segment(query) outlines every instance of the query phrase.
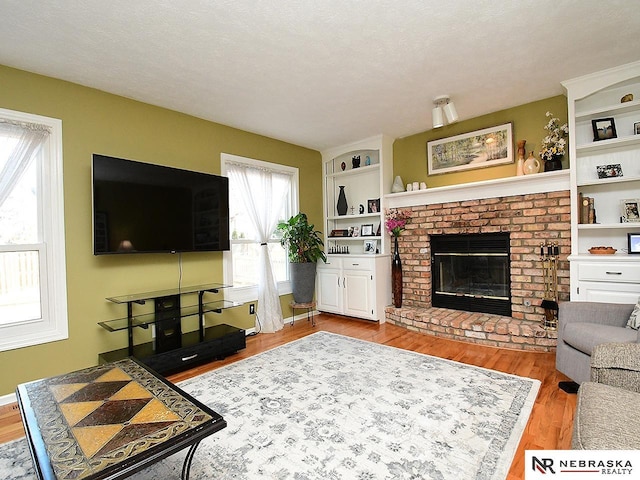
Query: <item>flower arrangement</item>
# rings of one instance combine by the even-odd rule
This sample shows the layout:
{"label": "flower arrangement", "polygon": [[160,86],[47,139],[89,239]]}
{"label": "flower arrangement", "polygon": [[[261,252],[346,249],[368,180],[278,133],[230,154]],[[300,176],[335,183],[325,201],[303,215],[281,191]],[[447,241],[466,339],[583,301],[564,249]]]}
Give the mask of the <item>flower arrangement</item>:
{"label": "flower arrangement", "polygon": [[551,160],[555,157],[565,155],[567,144],[565,138],[569,131],[567,123],[560,125],[560,120],[552,115],[548,110],[545,115],[550,118],[547,124],[544,128],[549,133],[543,138],[542,142],[540,155],[541,159],[546,161]]}
{"label": "flower arrangement", "polygon": [[403,230],[405,229],[406,225],[410,218],[410,214],[409,211],[396,209],[387,209],[385,215],[385,223],[387,231],[394,237],[398,237]]}

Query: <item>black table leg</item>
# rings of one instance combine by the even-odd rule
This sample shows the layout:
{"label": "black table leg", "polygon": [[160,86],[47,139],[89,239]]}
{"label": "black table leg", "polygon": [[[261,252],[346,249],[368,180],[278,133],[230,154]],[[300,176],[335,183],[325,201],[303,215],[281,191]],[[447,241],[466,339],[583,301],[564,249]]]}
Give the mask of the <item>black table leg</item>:
{"label": "black table leg", "polygon": [[187,454],[184,462],[182,471],[181,480],[188,480],[192,461],[196,450],[200,442],[197,442],[190,447]]}

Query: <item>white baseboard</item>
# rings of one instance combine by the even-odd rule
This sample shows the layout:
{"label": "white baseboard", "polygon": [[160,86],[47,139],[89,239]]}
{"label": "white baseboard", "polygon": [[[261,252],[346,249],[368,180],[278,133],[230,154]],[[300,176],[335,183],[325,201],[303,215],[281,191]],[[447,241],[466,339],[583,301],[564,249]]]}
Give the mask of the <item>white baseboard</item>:
{"label": "white baseboard", "polygon": [[11,393],[13,394],[9,394],[2,396],[0,396],[0,407],[3,406],[18,402],[15,393]]}

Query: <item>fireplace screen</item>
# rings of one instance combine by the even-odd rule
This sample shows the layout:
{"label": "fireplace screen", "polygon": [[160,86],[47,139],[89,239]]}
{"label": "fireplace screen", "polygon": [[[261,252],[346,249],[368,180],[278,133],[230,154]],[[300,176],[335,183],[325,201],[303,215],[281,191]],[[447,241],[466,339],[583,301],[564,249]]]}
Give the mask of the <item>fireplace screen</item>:
{"label": "fireplace screen", "polygon": [[432,306],[497,314],[511,316],[509,246],[509,234],[451,235],[431,236],[433,285]]}

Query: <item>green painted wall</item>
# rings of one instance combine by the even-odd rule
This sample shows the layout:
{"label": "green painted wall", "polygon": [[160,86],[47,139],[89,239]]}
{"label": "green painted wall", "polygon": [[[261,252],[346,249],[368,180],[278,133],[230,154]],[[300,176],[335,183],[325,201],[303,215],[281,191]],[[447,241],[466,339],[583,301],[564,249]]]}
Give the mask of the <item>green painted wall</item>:
{"label": "green painted wall", "polygon": [[[513,176],[516,172],[516,163],[452,173],[427,176],[427,142],[512,122],[514,149],[514,157],[516,156],[517,142],[526,139],[527,156],[532,150],[538,161],[541,141],[546,135],[544,128],[548,120],[545,114],[548,110],[565,123],[568,117],[566,96],[560,95],[463,121],[437,129],[432,130],[395,140],[393,149],[394,159],[394,177],[400,175],[405,185],[409,182],[426,182],[428,187],[438,187]],[[568,168],[568,156],[564,155],[563,168]]]}
{"label": "green painted wall", "polygon": [[[127,345],[124,332],[110,333],[96,325],[100,321],[126,316],[126,306],[109,304],[104,297],[176,287],[179,276],[178,255],[155,254],[93,257],[91,233],[91,199],[90,160],[94,152],[147,162],[219,174],[221,152],[298,167],[300,183],[300,207],[316,225],[322,226],[321,154],[315,151],[74,84],[6,67],[0,66],[0,107],[62,119],[63,125],[64,183],[66,250],[68,294],[69,340],[0,353],[0,395],[11,393],[19,383],[96,364],[98,353]],[[223,282],[222,253],[191,253],[182,255],[182,285]],[[240,307],[227,317],[214,315],[207,320],[213,324],[223,321],[245,328],[253,327],[254,317],[248,315],[248,307]],[[289,315],[290,295],[281,298],[284,316]],[[136,337],[142,340],[145,331]]]}

